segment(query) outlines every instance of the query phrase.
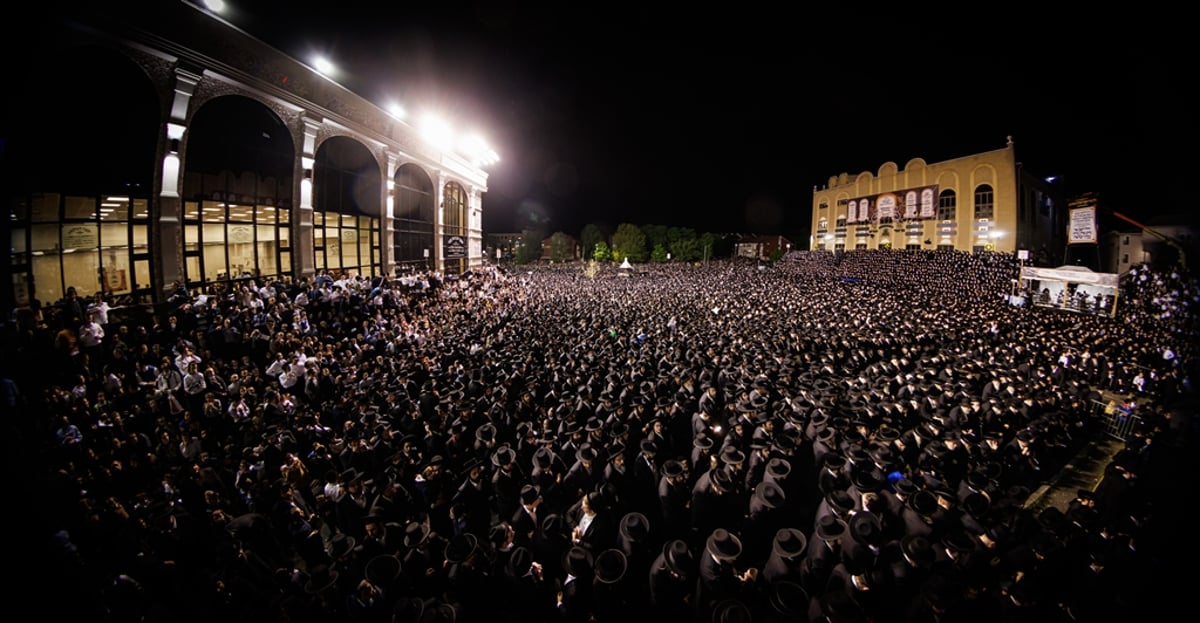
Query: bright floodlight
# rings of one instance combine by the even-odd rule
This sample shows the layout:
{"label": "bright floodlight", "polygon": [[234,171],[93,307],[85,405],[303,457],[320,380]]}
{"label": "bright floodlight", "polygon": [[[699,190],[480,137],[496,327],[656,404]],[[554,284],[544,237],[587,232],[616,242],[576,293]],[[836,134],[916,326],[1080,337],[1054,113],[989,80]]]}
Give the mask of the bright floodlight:
{"label": "bright floodlight", "polygon": [[477,135],[464,136],[459,145],[459,150],[471,160],[478,164],[485,165],[492,164],[498,160],[498,155],[489,147],[484,139]]}
{"label": "bright floodlight", "polygon": [[397,103],[392,102],[387,106],[387,110],[389,114],[398,119],[403,119],[407,116],[407,112],[402,106]]}
{"label": "bright floodlight", "polygon": [[322,56],[318,56],[313,59],[315,69],[316,68],[322,75],[331,76],[336,70],[335,66],[329,60]]}
{"label": "bright floodlight", "polygon": [[439,149],[444,150],[448,150],[453,144],[453,136],[449,125],[443,120],[431,114],[426,114],[421,121],[420,132],[423,138]]}
{"label": "bright floodlight", "polygon": [[203,5],[209,10],[213,12],[218,14],[223,13],[226,7],[224,2],[221,0],[204,0]]}

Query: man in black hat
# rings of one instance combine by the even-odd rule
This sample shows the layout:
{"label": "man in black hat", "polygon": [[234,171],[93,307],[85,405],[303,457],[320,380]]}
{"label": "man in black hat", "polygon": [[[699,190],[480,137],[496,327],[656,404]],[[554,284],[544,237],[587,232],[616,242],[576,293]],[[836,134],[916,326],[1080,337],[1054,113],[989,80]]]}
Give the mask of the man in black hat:
{"label": "man in black hat", "polygon": [[516,545],[521,546],[531,546],[534,536],[540,523],[539,510],[543,500],[540,487],[526,483],[522,488],[519,495],[520,506],[513,514],[509,521],[514,531]]}
{"label": "man in black hat", "polygon": [[696,562],[686,542],[681,539],[671,539],[665,543],[662,550],[650,565],[648,590],[651,610],[657,619],[663,621],[680,621],[690,618],[693,611],[694,595],[696,584]]}
{"label": "man in black hat", "polygon": [[495,467],[491,481],[491,493],[493,501],[493,507],[498,517],[505,520],[512,517],[520,506],[520,492],[525,482],[525,478],[518,464],[516,451],[508,444],[504,443],[497,448],[490,459]]}
{"label": "man in black hat", "polygon": [[600,461],[599,448],[585,443],[576,453],[574,463],[565,474],[563,479],[564,493],[569,499],[576,500],[587,492],[594,491],[603,481],[603,465]]}
{"label": "man in black hat", "polygon": [[472,457],[464,466],[466,475],[451,500],[451,511],[456,521],[477,538],[487,538],[491,523],[492,507],[491,498],[492,494],[490,480],[484,476],[485,465],[482,459]]}
{"label": "man in black hat", "polygon": [[622,621],[629,616],[630,609],[636,602],[626,581],[628,568],[628,559],[620,549],[610,548],[599,553],[594,560],[593,589],[593,598],[595,621],[599,623]]}
{"label": "man in black hat", "polygon": [[748,596],[757,578],[758,569],[754,567],[743,569],[738,566],[743,551],[741,540],[737,535],[722,528],[716,528],[705,541],[705,552],[700,559],[698,568],[697,605],[702,616],[709,615],[715,605],[726,600],[739,600]]}
{"label": "man in black hat", "polygon": [[664,462],[661,476],[658,485],[657,496],[658,500],[657,507],[661,519],[660,534],[663,538],[689,538],[691,534],[691,508],[692,492],[687,480],[687,473],[684,466],[680,461],[672,459]]}
{"label": "man in black hat", "polygon": [[632,464],[629,468],[631,477],[629,497],[632,507],[656,515],[654,511],[657,506],[657,487],[661,474],[658,462],[658,447],[655,441],[649,438],[644,438],[639,443],[639,451],[632,460]]}
{"label": "man in black hat", "polygon": [[717,528],[726,527],[741,528],[745,512],[744,500],[735,493],[735,484],[731,472],[724,467],[715,467],[700,475],[692,489],[691,506],[691,533],[698,536],[710,533]]}
{"label": "man in black hat", "polygon": [[773,536],[769,553],[765,562],[762,566],[761,577],[764,582],[771,584],[786,581],[794,582],[798,584],[802,583],[801,572],[802,566],[806,553],[808,540],[805,533],[795,528],[784,527],[778,530]]}
{"label": "man in black hat", "polygon": [[833,568],[842,559],[842,543],[848,530],[846,522],[835,515],[825,515],[817,521],[812,537],[808,541],[807,550],[801,572],[802,584],[811,596],[823,594]]}
{"label": "man in black hat", "polygon": [[573,546],[564,554],[562,566],[566,575],[561,581],[557,596],[559,614],[562,620],[571,623],[588,621],[594,611],[593,586],[594,582],[594,556],[585,547]]}

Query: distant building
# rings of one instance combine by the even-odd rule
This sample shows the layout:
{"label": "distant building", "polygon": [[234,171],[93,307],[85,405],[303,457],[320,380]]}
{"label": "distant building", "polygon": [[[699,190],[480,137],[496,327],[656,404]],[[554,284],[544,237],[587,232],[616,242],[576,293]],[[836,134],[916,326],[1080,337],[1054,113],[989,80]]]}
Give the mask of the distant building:
{"label": "distant building", "polygon": [[1029,250],[1033,259],[1061,257],[1066,235],[1066,204],[1050,183],[1027,172],[1016,158],[1011,136],[1004,148],[932,164],[915,157],[901,169],[893,162],[883,163],[875,173],[865,171],[855,175],[844,173],[830,178],[826,186],[814,189],[811,250],[900,249],[953,249],[972,252]]}
{"label": "distant building", "polygon": [[782,254],[791,250],[791,243],[784,236],[749,235],[740,237],[735,244],[735,256],[758,259],[769,259],[777,250]]}
{"label": "distant building", "polygon": [[1124,274],[1132,266],[1140,263],[1169,265],[1177,263],[1194,264],[1200,256],[1200,227],[1185,223],[1184,216],[1162,216],[1150,220],[1144,229],[1129,228],[1123,231],[1113,231],[1104,235],[1100,244],[1101,261],[1105,271]]}

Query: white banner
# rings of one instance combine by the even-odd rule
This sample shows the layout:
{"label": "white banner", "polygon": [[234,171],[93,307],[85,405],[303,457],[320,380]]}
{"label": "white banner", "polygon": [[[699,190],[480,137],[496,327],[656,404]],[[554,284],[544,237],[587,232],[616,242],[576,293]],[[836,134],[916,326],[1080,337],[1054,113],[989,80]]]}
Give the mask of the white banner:
{"label": "white banner", "polygon": [[1090,243],[1094,244],[1098,241],[1096,227],[1095,206],[1077,208],[1070,210],[1070,216],[1068,228],[1068,244],[1081,243]]}
{"label": "white banner", "polygon": [[1085,268],[1050,268],[1024,267],[1021,272],[1021,278],[1027,280],[1049,280],[1101,286],[1113,288],[1118,287],[1119,275],[1115,273],[1097,273]]}

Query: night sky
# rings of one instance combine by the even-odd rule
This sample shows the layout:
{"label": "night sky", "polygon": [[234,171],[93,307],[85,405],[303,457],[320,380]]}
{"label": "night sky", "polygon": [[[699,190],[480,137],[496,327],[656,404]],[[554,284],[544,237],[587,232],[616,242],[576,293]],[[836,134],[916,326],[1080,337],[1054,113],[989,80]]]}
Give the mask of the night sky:
{"label": "night sky", "polygon": [[647,3],[559,3],[550,8],[515,2],[440,2],[421,7],[343,1],[307,11],[295,2],[257,1],[249,14],[230,1],[229,21],[302,61],[324,52],[342,71],[337,81],[373,102],[401,101],[412,115],[429,108],[484,135],[502,159],[492,166],[484,202],[484,233],[516,231],[529,226],[577,235],[584,224],[659,224],[715,231],[799,236],[809,229],[812,188],[843,172],[854,174],[917,157],[934,162],[1003,147],[1012,135],[1020,162],[1039,176],[1059,176],[1067,193],[1099,192],[1102,206],[1146,221],[1166,213],[1197,212],[1185,202],[1185,182],[1196,170],[1197,115],[1183,55],[1174,53],[1169,23],[1155,40],[1072,30],[1069,24],[1047,24],[1019,31],[995,26],[970,29],[976,39],[954,39],[956,29],[842,15],[835,20],[795,14],[796,7],[757,11],[726,4],[671,13]]}

